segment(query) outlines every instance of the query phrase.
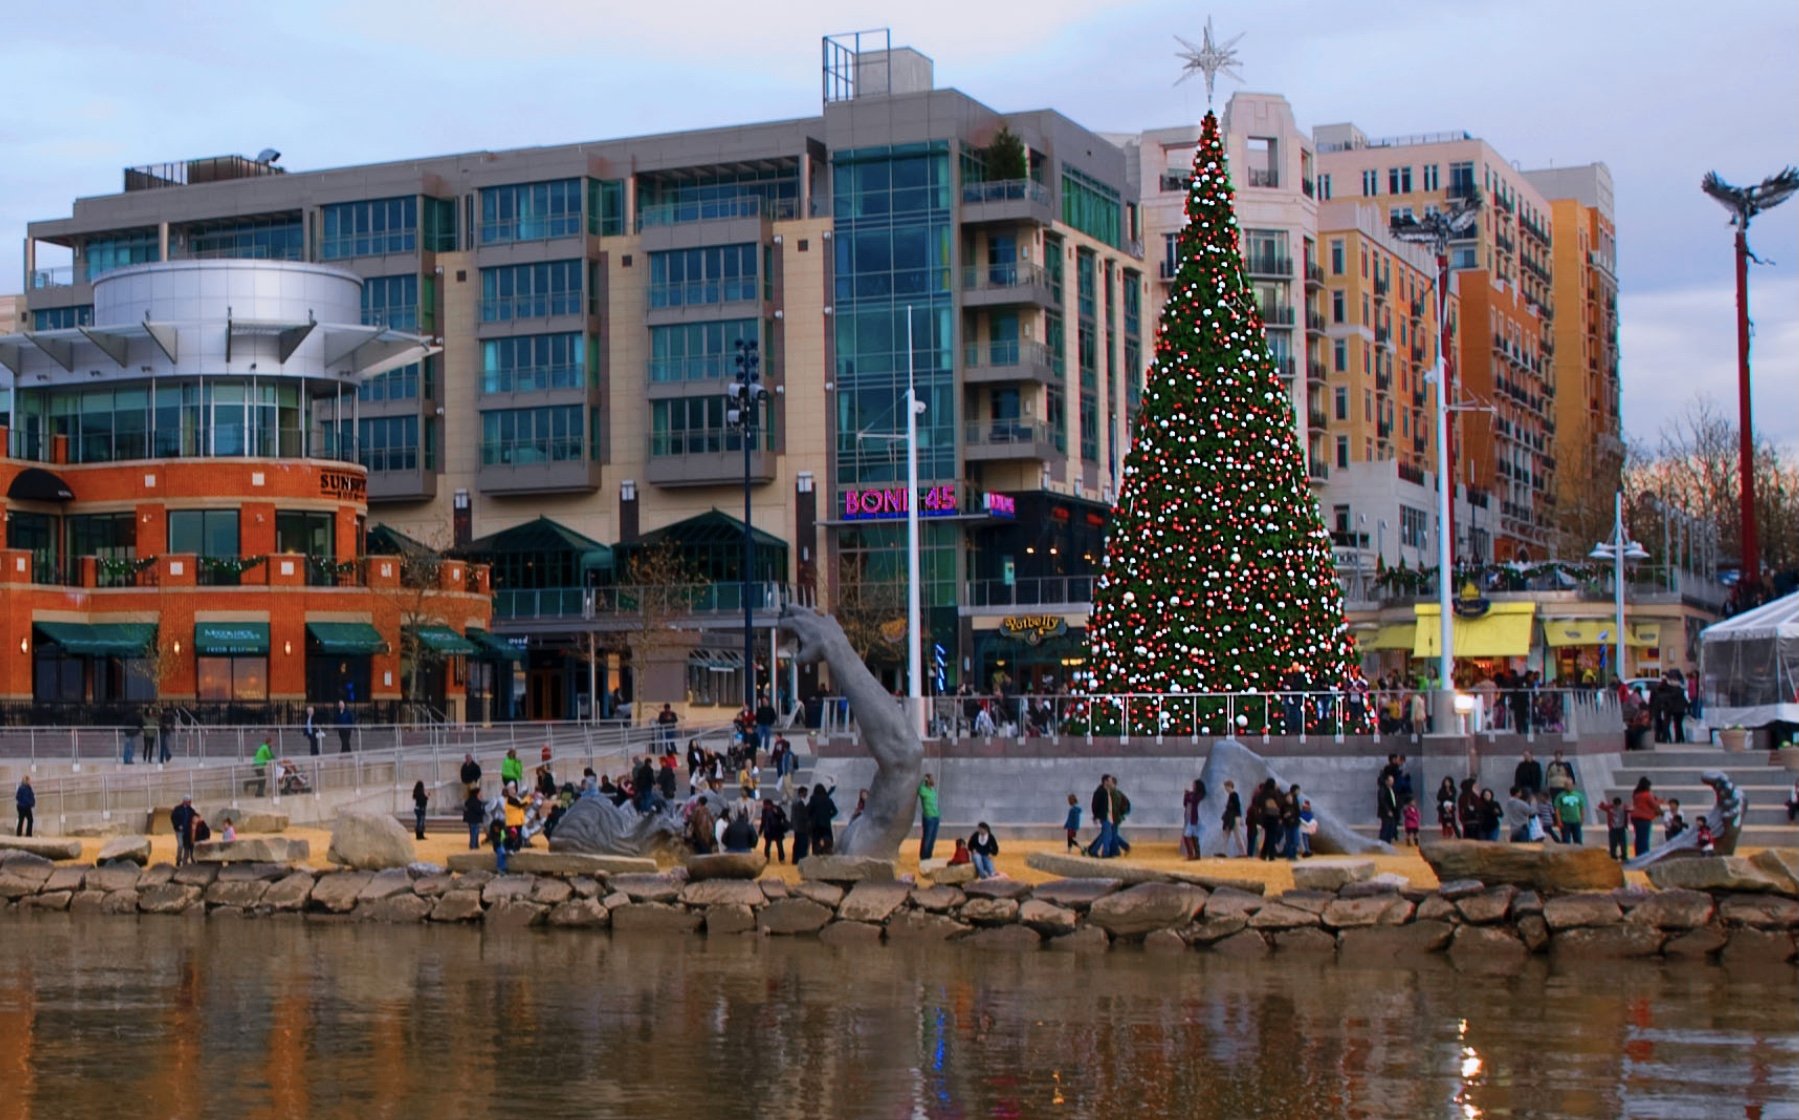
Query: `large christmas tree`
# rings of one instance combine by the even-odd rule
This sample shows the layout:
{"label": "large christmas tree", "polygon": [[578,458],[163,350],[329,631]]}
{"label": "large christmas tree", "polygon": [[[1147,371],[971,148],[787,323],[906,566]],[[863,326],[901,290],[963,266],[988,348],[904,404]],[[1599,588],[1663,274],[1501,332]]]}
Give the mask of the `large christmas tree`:
{"label": "large christmas tree", "polygon": [[[1216,116],[1208,111],[1195,159],[1179,246],[1179,268],[1158,326],[1155,353],[1111,523],[1089,631],[1092,694],[1277,693],[1301,681],[1313,691],[1342,688],[1353,658],[1328,535],[1309,485],[1291,398],[1271,356],[1260,311],[1244,274],[1231,188]],[[1282,711],[1278,696],[1271,700],[1131,702],[1130,729],[1211,733],[1281,725]],[[1120,707],[1101,702],[1091,712],[1097,731],[1119,725]]]}

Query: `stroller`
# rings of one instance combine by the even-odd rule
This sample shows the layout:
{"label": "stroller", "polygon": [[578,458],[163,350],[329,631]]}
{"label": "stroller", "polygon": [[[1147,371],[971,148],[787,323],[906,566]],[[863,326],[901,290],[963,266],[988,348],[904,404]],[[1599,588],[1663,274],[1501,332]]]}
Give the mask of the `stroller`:
{"label": "stroller", "polygon": [[309,778],[290,761],[283,759],[278,764],[278,772],[277,787],[281,795],[293,795],[311,792],[312,786]]}

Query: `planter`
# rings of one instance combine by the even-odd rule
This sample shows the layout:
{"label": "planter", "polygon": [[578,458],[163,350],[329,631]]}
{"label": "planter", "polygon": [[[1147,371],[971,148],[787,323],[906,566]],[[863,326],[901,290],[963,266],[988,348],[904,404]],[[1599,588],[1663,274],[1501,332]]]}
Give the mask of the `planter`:
{"label": "planter", "polygon": [[1724,749],[1731,752],[1746,752],[1749,736],[1748,730],[1743,728],[1727,728],[1719,731],[1720,742]]}
{"label": "planter", "polygon": [[1787,746],[1774,752],[1775,756],[1780,764],[1789,772],[1799,773],[1799,747]]}

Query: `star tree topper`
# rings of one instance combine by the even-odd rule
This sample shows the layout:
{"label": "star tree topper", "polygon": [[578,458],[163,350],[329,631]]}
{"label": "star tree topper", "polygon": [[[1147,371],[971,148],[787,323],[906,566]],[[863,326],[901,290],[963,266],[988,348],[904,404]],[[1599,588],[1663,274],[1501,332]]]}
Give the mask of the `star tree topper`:
{"label": "star tree topper", "polygon": [[1235,68],[1241,62],[1234,46],[1244,37],[1240,34],[1221,44],[1214,39],[1211,16],[1207,17],[1201,45],[1197,46],[1177,35],[1176,40],[1186,49],[1177,53],[1177,57],[1183,60],[1183,72],[1176,85],[1198,72],[1204,74],[1209,108],[1213,104],[1215,79],[1219,73],[1240,82],[1242,78]]}

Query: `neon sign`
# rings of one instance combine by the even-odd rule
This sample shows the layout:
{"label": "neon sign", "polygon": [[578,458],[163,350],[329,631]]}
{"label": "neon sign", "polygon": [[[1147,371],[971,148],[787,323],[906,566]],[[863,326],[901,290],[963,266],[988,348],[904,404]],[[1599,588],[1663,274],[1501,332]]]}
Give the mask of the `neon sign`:
{"label": "neon sign", "polygon": [[983,507],[990,516],[1011,519],[1016,517],[1016,501],[1012,496],[994,493],[985,493],[983,497]]}
{"label": "neon sign", "polygon": [[[843,517],[847,520],[875,520],[904,518],[908,513],[907,490],[902,487],[854,489],[844,491],[842,497]],[[919,511],[920,518],[951,516],[959,513],[959,500],[956,486],[951,484],[921,488]]]}

